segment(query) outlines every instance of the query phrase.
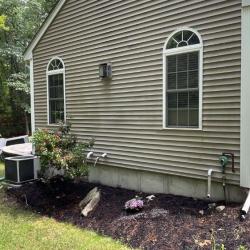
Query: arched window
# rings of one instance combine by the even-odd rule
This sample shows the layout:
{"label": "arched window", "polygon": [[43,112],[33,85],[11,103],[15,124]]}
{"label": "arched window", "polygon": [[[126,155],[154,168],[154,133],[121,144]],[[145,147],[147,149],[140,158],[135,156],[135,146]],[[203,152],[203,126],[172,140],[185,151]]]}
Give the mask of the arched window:
{"label": "arched window", "polygon": [[61,59],[57,57],[53,57],[48,64],[47,69],[47,103],[48,111],[47,109],[48,115],[48,124],[55,124],[61,121],[65,122],[66,117],[65,112],[66,114],[65,99],[65,68],[62,59]]}
{"label": "arched window", "polygon": [[163,110],[163,128],[186,128],[201,129],[202,117],[201,110],[202,112],[202,58],[203,50],[202,41],[200,35],[192,29],[186,28],[187,29],[177,30],[171,34],[164,45],[163,52]]}

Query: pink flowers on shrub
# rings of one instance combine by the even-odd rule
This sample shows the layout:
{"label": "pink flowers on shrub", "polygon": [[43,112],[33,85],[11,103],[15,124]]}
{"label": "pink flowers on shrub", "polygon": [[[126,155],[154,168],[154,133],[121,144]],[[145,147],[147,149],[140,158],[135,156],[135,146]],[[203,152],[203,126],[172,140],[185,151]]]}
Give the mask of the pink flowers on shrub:
{"label": "pink flowers on shrub", "polygon": [[143,208],[144,204],[143,200],[139,197],[136,197],[130,200],[125,203],[125,208],[126,210],[137,211],[141,210]]}

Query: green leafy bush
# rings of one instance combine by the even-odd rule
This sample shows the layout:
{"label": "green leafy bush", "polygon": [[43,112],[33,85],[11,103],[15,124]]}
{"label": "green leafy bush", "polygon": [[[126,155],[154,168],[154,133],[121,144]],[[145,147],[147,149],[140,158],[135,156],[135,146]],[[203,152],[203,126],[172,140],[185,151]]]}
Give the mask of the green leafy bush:
{"label": "green leafy bush", "polygon": [[47,169],[51,168],[55,168],[58,170],[63,170],[66,176],[68,176],[72,178],[86,175],[88,171],[88,167],[85,159],[86,155],[86,150],[93,146],[94,140],[90,140],[84,143],[78,142],[76,137],[70,132],[71,124],[62,125],[61,123],[57,130],[39,129],[33,134],[32,143],[35,145],[36,155],[40,156],[41,168],[41,173],[44,177]]}

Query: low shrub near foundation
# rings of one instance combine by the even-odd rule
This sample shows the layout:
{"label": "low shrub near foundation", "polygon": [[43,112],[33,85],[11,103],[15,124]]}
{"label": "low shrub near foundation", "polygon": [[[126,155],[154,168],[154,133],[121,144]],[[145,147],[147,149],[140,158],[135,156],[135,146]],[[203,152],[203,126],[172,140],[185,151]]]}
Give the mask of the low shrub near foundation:
{"label": "low shrub near foundation", "polygon": [[46,172],[50,169],[56,169],[62,173],[66,176],[73,178],[82,176],[87,175],[88,167],[85,159],[87,150],[92,147],[94,143],[93,139],[87,141],[83,143],[78,141],[76,136],[71,133],[71,124],[67,123],[68,124],[60,124],[57,129],[53,130],[44,129],[40,129],[36,130],[33,136],[32,141],[35,147],[36,155],[40,156],[41,168],[41,174],[44,178],[46,176]]}

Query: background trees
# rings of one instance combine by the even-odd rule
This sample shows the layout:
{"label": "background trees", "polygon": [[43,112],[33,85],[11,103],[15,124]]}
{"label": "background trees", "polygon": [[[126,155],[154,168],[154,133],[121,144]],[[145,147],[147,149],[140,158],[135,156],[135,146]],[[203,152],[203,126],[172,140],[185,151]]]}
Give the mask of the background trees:
{"label": "background trees", "polygon": [[29,133],[30,116],[29,79],[28,73],[29,73],[28,67],[25,63],[22,56],[25,49],[54,5],[56,4],[57,0],[0,0],[0,133],[3,136],[8,137],[20,134]]}

